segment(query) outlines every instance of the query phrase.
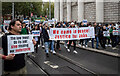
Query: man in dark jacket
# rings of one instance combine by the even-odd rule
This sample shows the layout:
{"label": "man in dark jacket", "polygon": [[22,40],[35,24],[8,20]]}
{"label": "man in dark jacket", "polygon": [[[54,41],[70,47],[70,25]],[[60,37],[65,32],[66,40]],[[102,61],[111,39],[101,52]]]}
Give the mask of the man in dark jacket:
{"label": "man in dark jacket", "polygon": [[42,23],[39,24],[40,36],[38,42],[39,40],[39,45],[41,41],[42,48],[44,48],[44,46],[43,42],[44,44],[43,39],[43,28]]}
{"label": "man in dark jacket", "polygon": [[[94,26],[95,32],[96,44],[96,49],[100,49],[98,48],[99,42],[99,36],[100,28],[97,24],[96,21],[93,26]],[[94,48],[94,38],[92,38],[92,48]],[[101,25],[100,23],[99,25]]]}
{"label": "man in dark jacket", "polygon": [[49,33],[48,35],[49,29],[48,24],[46,23],[44,28],[43,29],[43,35],[45,47],[46,56],[49,57]]}
{"label": "man in dark jacket", "polygon": [[[57,40],[57,41],[56,49],[60,49],[58,50],[61,51],[60,44],[60,40]],[[57,28],[61,28],[61,23],[57,23],[59,24],[55,27]]]}
{"label": "man in dark jacket", "polygon": [[[8,47],[7,43],[8,45],[7,40],[7,36],[10,35],[20,35],[21,29],[22,31],[21,21],[19,20],[12,20],[9,26],[9,33],[4,35],[2,38],[2,46],[4,55],[1,54],[0,56],[3,56],[0,58],[4,59],[4,70],[3,68],[4,72],[3,73],[8,75],[15,74],[26,74],[27,72],[25,65],[25,59],[24,58],[25,54],[19,54],[15,55],[13,54],[7,55],[8,51],[7,52],[8,48],[7,45]],[[33,43],[36,44],[35,40],[33,40]]]}

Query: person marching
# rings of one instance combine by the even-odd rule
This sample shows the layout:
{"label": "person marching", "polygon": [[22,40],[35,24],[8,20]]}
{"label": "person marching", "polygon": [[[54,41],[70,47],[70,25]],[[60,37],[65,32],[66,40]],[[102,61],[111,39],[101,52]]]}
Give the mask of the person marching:
{"label": "person marching", "polygon": [[[36,42],[35,48],[37,54],[38,51],[38,36],[35,36],[34,38],[37,43]],[[33,28],[33,31],[37,31],[38,29],[38,25],[35,25],[35,28]]]}
{"label": "person marching", "polygon": [[49,45],[50,39],[49,41],[49,36],[48,32],[49,28],[47,23],[46,22],[44,26],[45,26],[43,29],[43,35],[45,48],[46,56],[49,57]]}
{"label": "person marching", "polygon": [[[77,54],[78,52],[76,50],[76,40],[69,40],[68,48],[67,51],[70,52],[70,48],[72,41],[74,45],[74,49],[73,53]],[[75,25],[72,21],[70,28],[75,28]]]}

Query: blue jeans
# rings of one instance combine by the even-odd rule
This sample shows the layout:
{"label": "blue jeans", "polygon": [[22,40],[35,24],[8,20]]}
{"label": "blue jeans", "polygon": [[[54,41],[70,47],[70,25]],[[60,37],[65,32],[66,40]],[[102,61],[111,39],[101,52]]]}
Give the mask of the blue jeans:
{"label": "blue jeans", "polygon": [[67,45],[68,40],[64,40],[65,43],[64,44],[66,47]]}
{"label": "blue jeans", "polygon": [[51,44],[50,48],[53,52],[54,50],[54,41],[52,41],[54,40],[50,41],[50,46]]}
{"label": "blue jeans", "polygon": [[[97,36],[96,38],[96,48],[98,48],[99,42],[99,38]],[[94,38],[92,38],[92,48],[94,48]]]}
{"label": "blue jeans", "polygon": [[88,41],[92,40],[90,39],[85,39],[85,45],[87,45]]}
{"label": "blue jeans", "polygon": [[49,42],[45,42],[45,52],[48,53],[49,53]]}

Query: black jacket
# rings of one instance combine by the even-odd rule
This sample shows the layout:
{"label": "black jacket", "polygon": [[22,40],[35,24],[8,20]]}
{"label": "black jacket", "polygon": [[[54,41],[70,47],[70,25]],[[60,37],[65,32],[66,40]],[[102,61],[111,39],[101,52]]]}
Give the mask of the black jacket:
{"label": "black jacket", "polygon": [[48,29],[43,28],[43,34],[44,42],[49,42],[49,36],[47,30]]}
{"label": "black jacket", "polygon": [[[15,55],[15,56],[13,60],[4,60],[4,71],[15,71],[20,69],[24,67],[25,65],[25,63],[24,54],[19,54]],[[5,34],[2,38],[2,46],[4,55],[7,55],[8,51],[7,53],[8,48],[7,41],[7,36],[10,35],[14,35],[10,33],[7,34]]]}

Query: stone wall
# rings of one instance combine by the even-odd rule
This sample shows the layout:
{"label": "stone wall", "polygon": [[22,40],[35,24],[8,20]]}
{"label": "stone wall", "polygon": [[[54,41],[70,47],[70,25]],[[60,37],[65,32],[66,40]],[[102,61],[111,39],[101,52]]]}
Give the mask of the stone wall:
{"label": "stone wall", "polygon": [[77,21],[78,19],[78,7],[79,6],[76,5],[72,6],[71,14],[72,12],[71,20],[73,21]]}
{"label": "stone wall", "polygon": [[119,11],[118,7],[118,3],[116,2],[105,2],[104,5],[104,22],[118,22],[118,12],[119,14],[118,9]]}
{"label": "stone wall", "polygon": [[[109,22],[107,23],[111,22],[115,22],[115,23],[119,21],[120,21],[120,1],[119,3],[115,2],[105,2],[104,5],[104,22]],[[84,19],[86,19],[90,22],[95,22],[96,20],[96,3],[94,2],[85,2],[84,5]],[[72,8],[71,6],[72,9],[71,14],[72,12],[72,17],[71,15],[72,21],[77,21],[78,19],[78,4],[76,2],[72,2]],[[67,19],[67,9],[66,5],[67,5],[65,2],[64,7],[64,11],[63,9],[64,13],[64,21],[68,20]]]}
{"label": "stone wall", "polygon": [[67,21],[67,8],[64,8],[63,11],[63,21]]}
{"label": "stone wall", "polygon": [[118,20],[120,23],[120,1],[118,4]]}
{"label": "stone wall", "polygon": [[88,2],[84,3],[84,19],[87,19],[89,23],[90,22],[95,22],[96,20],[96,6],[95,2]]}

